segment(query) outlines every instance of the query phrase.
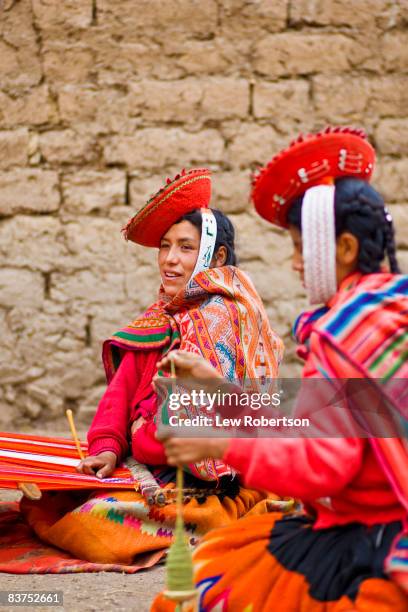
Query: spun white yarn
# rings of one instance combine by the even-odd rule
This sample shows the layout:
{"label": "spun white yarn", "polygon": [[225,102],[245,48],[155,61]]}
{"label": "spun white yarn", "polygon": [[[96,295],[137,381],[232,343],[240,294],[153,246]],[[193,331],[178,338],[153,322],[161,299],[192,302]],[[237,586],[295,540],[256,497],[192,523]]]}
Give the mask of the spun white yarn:
{"label": "spun white yarn", "polygon": [[308,297],[311,304],[318,304],[325,303],[337,292],[336,271],[336,247],[334,201],[335,185],[319,185],[309,188],[305,193],[302,205],[302,242],[305,284]]}

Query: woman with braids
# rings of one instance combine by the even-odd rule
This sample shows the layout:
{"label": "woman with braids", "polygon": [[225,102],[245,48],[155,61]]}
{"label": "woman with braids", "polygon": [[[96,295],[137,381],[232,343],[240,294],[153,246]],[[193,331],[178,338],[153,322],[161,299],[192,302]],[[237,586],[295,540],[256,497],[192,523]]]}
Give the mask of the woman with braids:
{"label": "woman with braids", "polygon": [[[304,404],[315,404],[327,418],[319,421],[320,437],[308,437],[300,432],[298,438],[242,439],[210,439],[188,440],[169,437],[164,445],[171,465],[188,463],[209,455],[221,459],[239,471],[245,484],[302,499],[304,513],[283,516],[276,513],[243,519],[240,523],[208,533],[194,554],[196,584],[200,594],[200,610],[287,612],[306,610],[315,612],[362,611],[402,612],[408,610],[407,583],[405,575],[407,540],[400,536],[408,508],[408,457],[402,440],[374,426],[370,418],[379,416],[374,404],[396,408],[399,415],[407,410],[408,349],[407,344],[408,303],[408,277],[400,274],[396,258],[392,220],[379,194],[368,184],[376,156],[361,130],[328,128],[325,132],[302,137],[271,160],[254,182],[252,199],[259,214],[272,223],[289,230],[293,243],[293,269],[299,274],[312,304],[324,305],[299,317],[294,328],[300,355],[304,360],[303,385],[311,378],[321,378],[322,383],[332,385],[340,378],[361,384],[356,395],[348,392],[344,396],[350,411],[342,410],[337,425],[329,421],[340,412],[319,401],[320,395],[298,397],[296,410],[304,412]],[[209,366],[178,351],[172,357],[183,376],[199,373],[201,378],[210,377]],[[172,610],[172,604],[160,595],[152,609]],[[356,434],[363,424],[366,428],[365,436]],[[168,370],[169,356],[159,366]],[[388,256],[389,271],[382,262]],[[389,413],[381,423],[389,425]],[[393,544],[399,539],[399,550]]]}
{"label": "woman with braids", "polygon": [[[219,211],[210,209],[211,183],[210,170],[198,169],[183,173],[167,183],[129,222],[123,231],[127,240],[158,249],[158,266],[162,282],[158,300],[133,322],[106,341],[103,350],[103,360],[109,385],[101,401],[88,434],[88,455],[78,466],[78,472],[109,480],[115,468],[129,455],[133,456],[128,465],[135,477],[140,491],[119,490],[93,493],[79,505],[70,497],[69,507],[44,495],[41,502],[23,502],[22,508],[37,534],[47,542],[69,551],[78,558],[100,563],[131,564],[139,554],[153,551],[155,561],[163,556],[172,539],[175,516],[174,490],[175,470],[168,467],[163,445],[155,438],[157,424],[166,419],[166,407],[159,415],[157,396],[151,382],[157,371],[157,362],[170,350],[176,348],[201,356],[213,366],[220,376],[241,382],[261,376],[276,378],[283,344],[270,327],[261,301],[249,278],[236,267],[233,226],[228,218]],[[192,542],[212,528],[227,524],[250,511],[263,512],[268,505],[265,493],[241,488],[234,471],[222,461],[205,458],[186,466],[186,485],[190,498],[185,507],[185,516]],[[200,406],[184,406],[184,417],[190,417],[200,412]],[[154,561],[149,557],[144,563],[149,567]]]}

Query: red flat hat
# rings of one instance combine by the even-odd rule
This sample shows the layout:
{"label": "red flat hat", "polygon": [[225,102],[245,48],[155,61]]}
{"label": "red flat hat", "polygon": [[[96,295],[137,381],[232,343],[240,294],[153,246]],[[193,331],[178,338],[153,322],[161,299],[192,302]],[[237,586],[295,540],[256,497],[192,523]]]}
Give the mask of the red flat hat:
{"label": "red flat hat", "polygon": [[258,213],[269,222],[284,228],[288,227],[287,218],[288,212],[293,202],[312,186],[333,182],[335,178],[348,176],[369,181],[373,172],[375,160],[375,151],[367,141],[365,133],[359,129],[335,127],[329,127],[322,132],[301,136],[286,149],[277,154],[260,172],[254,179],[251,198]]}
{"label": "red flat hat", "polygon": [[196,209],[209,207],[211,196],[211,172],[207,169],[194,169],[187,172],[183,171],[171,181],[168,179],[167,184],[154,195],[146,204],[128,223],[122,230],[126,239],[148,247],[159,247],[161,238],[180,217]]}

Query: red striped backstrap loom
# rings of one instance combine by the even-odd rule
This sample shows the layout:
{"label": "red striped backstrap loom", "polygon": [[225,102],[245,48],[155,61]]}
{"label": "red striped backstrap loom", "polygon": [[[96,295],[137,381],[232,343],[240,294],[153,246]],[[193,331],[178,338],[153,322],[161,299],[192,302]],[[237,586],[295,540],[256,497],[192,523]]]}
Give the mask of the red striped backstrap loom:
{"label": "red striped backstrap loom", "polygon": [[[111,488],[131,489],[135,488],[136,481],[129,469],[123,464],[116,469],[112,477],[101,480],[95,477],[76,472],[75,467],[80,461],[76,447],[74,442],[68,439],[60,438],[52,438],[13,433],[6,433],[0,432],[0,488],[17,489],[20,483],[34,483],[43,490],[82,489]],[[82,442],[81,447],[85,455],[87,454],[87,444]]]}

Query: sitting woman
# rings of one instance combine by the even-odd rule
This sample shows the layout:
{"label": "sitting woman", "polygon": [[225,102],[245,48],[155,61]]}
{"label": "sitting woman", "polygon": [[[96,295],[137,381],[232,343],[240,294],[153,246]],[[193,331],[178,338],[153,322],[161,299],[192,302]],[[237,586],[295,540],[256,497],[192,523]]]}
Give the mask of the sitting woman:
{"label": "sitting woman", "polygon": [[[79,558],[102,563],[132,563],[136,555],[150,551],[165,551],[171,542],[175,518],[175,470],[168,467],[162,444],[155,437],[157,425],[167,419],[166,407],[159,411],[157,397],[151,382],[157,373],[156,363],[170,350],[176,348],[200,355],[211,363],[220,376],[243,383],[258,376],[276,378],[283,344],[270,327],[261,301],[249,278],[236,267],[233,225],[221,212],[210,209],[211,179],[209,170],[192,170],[177,177],[156,194],[124,228],[126,239],[145,246],[158,248],[158,265],[162,283],[158,300],[140,317],[104,343],[103,358],[109,385],[100,403],[88,435],[89,455],[77,466],[80,472],[106,479],[129,454],[134,457],[127,463],[138,482],[138,491],[93,492],[80,506],[72,497],[60,503],[53,497],[52,504],[45,494],[41,502],[23,501],[22,508],[35,531],[43,540],[68,551]],[[233,470],[224,461],[203,458],[187,467],[186,482],[189,500],[183,509],[192,542],[212,528],[225,525],[249,512],[264,512],[268,506],[264,493],[242,488]],[[183,416],[193,416],[198,407],[186,406]]]}
{"label": "sitting woman", "polygon": [[[406,542],[395,549],[392,544],[401,531],[408,508],[408,458],[400,438],[380,437],[387,434],[369,424],[365,437],[354,435],[353,417],[367,415],[367,403],[347,394],[346,400],[353,413],[343,411],[339,427],[346,430],[350,420],[349,436],[340,436],[332,422],[327,424],[328,437],[307,437],[300,432],[298,438],[181,440],[173,437],[165,441],[169,464],[185,464],[209,455],[220,459],[239,471],[246,486],[272,490],[282,496],[290,494],[304,501],[305,513],[283,517],[276,513],[242,520],[238,529],[234,525],[209,533],[194,553],[196,586],[200,594],[200,610],[297,611],[375,610],[401,612],[408,610],[407,585],[403,567],[406,562]],[[374,151],[359,131],[336,129],[301,139],[272,160],[255,181],[252,197],[258,212],[269,221],[289,230],[294,247],[293,268],[304,282],[310,301],[326,305],[299,317],[295,330],[305,362],[303,377],[323,377],[331,385],[337,378],[364,379],[370,401],[385,397],[403,413],[407,390],[408,362],[407,339],[408,277],[398,274],[391,217],[379,195],[368,183],[374,165]],[[182,375],[212,376],[207,364],[178,352],[171,356]],[[161,595],[154,603],[153,610],[172,610],[174,605]],[[381,262],[387,253],[391,272],[385,272]],[[169,356],[159,366],[168,370]]]}

